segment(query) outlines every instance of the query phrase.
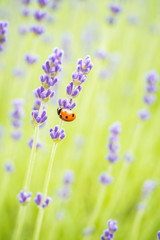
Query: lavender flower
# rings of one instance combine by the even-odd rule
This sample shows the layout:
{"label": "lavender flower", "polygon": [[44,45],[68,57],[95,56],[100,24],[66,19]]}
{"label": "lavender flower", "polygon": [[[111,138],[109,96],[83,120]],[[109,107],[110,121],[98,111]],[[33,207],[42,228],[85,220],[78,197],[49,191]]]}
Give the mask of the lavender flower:
{"label": "lavender flower", "polygon": [[[42,147],[42,143],[38,140],[37,139],[36,145],[36,149],[38,149]],[[32,149],[33,143],[33,136],[28,142],[28,146]]]}
{"label": "lavender flower", "polygon": [[14,108],[11,112],[10,115],[11,119],[11,123],[14,129],[14,130],[11,135],[13,139],[18,140],[20,139],[21,135],[20,127],[21,129],[22,125],[22,122],[23,124],[22,120],[24,117],[24,109],[23,111],[24,100],[22,99],[17,99],[13,100],[12,104]]}
{"label": "lavender flower", "polygon": [[43,34],[45,30],[43,26],[39,25],[32,25],[34,26],[30,27],[30,31],[34,33],[35,35],[39,35]]}
{"label": "lavender flower", "polygon": [[45,201],[44,202],[43,201],[42,208],[46,208],[48,205],[52,200],[52,198],[51,197],[47,197]]}
{"label": "lavender flower", "polygon": [[80,92],[82,89],[82,88],[83,87],[79,86],[74,89],[74,88],[73,84],[74,86],[73,82],[71,82],[67,85],[66,89],[66,93],[69,94],[67,95],[73,98],[78,96]]}
{"label": "lavender flower", "polygon": [[142,109],[138,111],[138,118],[139,116],[142,120],[146,120],[150,119],[151,115],[148,109]]}
{"label": "lavender flower", "polygon": [[8,22],[6,21],[0,21],[0,51],[3,51],[3,45],[6,41],[6,35],[8,24]]}
{"label": "lavender flower", "polygon": [[55,143],[57,143],[64,139],[66,135],[65,136],[65,132],[64,129],[59,130],[59,126],[57,126],[59,125],[55,126],[54,131],[51,127],[50,131],[50,135],[52,139]]}
{"label": "lavender flower", "polygon": [[106,158],[107,158],[110,163],[114,163],[118,160],[119,156],[118,158],[118,152],[120,148],[119,139],[118,135],[121,133],[121,126],[120,122],[115,122],[114,125],[113,123],[109,129],[110,131],[110,135],[108,139],[108,148],[109,152]]}
{"label": "lavender flower", "polygon": [[35,93],[35,97],[39,98],[41,101],[46,103],[47,102],[54,96],[54,92],[50,89],[47,89],[47,90],[42,86],[38,88],[37,88],[34,93]]}
{"label": "lavender flower", "polygon": [[18,199],[21,204],[25,206],[26,205],[30,202],[32,194],[31,192],[26,193],[24,190],[21,190],[18,196]]}
{"label": "lavender flower", "polygon": [[120,5],[112,3],[112,4],[109,5],[109,8],[112,13],[116,15],[117,14],[118,14],[122,11],[122,7]]}
{"label": "lavender flower", "polygon": [[71,195],[71,190],[70,185],[64,185],[61,190],[60,188],[58,191],[58,195],[61,199],[65,201],[69,199]]}
{"label": "lavender flower", "polygon": [[40,192],[38,192],[36,198],[35,196],[34,200],[38,207],[42,206],[40,207],[45,208],[46,208],[52,200],[52,198],[47,196],[44,202],[42,203],[43,198],[43,194]]}
{"label": "lavender flower", "polygon": [[26,35],[29,31],[29,30],[26,26],[22,25],[18,28],[19,33],[22,35]]}
{"label": "lavender flower", "polygon": [[157,181],[147,180],[144,182],[144,184],[142,188],[142,199],[145,199],[149,197],[152,192],[157,186]]}
{"label": "lavender flower", "polygon": [[53,54],[49,56],[48,60],[42,65],[42,67],[44,71],[48,76],[52,78],[53,77],[55,77],[60,71],[61,73],[62,67],[61,68],[62,63],[63,51],[58,49],[59,48],[55,48],[53,51]]}
{"label": "lavender flower", "polygon": [[31,2],[31,0],[21,0],[22,4],[27,5],[29,5]]}
{"label": "lavender flower", "polygon": [[46,16],[46,12],[43,11],[39,9],[38,9],[34,12],[34,16],[37,21],[42,21]]}
{"label": "lavender flower", "polygon": [[41,114],[40,115],[39,117],[39,111],[37,110],[33,110],[32,113],[33,122],[34,126],[39,126],[43,124],[44,124],[44,123],[47,119],[46,110],[43,110]]}
{"label": "lavender flower", "polygon": [[103,172],[102,172],[99,178],[99,180],[102,184],[106,186],[112,183],[113,181],[113,177],[108,174],[109,173]]}
{"label": "lavender flower", "polygon": [[63,183],[66,184],[72,184],[74,181],[74,172],[70,170],[66,170],[63,178]]}
{"label": "lavender flower", "polygon": [[158,237],[157,240],[160,240],[160,231],[158,231],[157,236]]}
{"label": "lavender flower", "polygon": [[108,223],[108,229],[104,230],[102,237],[101,235],[101,240],[112,240],[114,238],[114,234],[117,230],[118,229],[117,225],[117,221],[115,221],[109,220]]}
{"label": "lavender flower", "polygon": [[45,89],[47,89],[53,86],[58,82],[58,78],[54,77],[51,77],[51,78],[47,75],[41,75],[40,78],[42,85]]}
{"label": "lavender flower", "polygon": [[41,105],[41,100],[39,99],[35,99],[33,107],[33,110],[39,110]]}
{"label": "lavender flower", "polygon": [[75,101],[74,103],[72,99],[68,99],[70,100],[66,99],[62,100],[61,97],[58,101],[59,107],[64,108],[73,109],[76,105]]}
{"label": "lavender flower", "polygon": [[15,169],[15,167],[13,163],[11,162],[6,162],[4,166],[5,171],[8,173],[13,173],[13,172]]}
{"label": "lavender flower", "polygon": [[88,74],[91,70],[93,67],[93,62],[92,64],[90,56],[86,56],[84,60],[83,59],[79,59],[77,65],[77,72],[82,72],[84,74]]}
{"label": "lavender flower", "polygon": [[34,200],[38,207],[39,206],[40,206],[43,198],[43,194],[40,192],[38,192],[37,195],[38,196],[34,198]]}
{"label": "lavender flower", "polygon": [[40,7],[45,7],[47,4],[48,6],[48,4],[50,0],[37,0],[38,3]]}
{"label": "lavender flower", "polygon": [[116,21],[116,20],[115,16],[107,16],[106,18],[106,22],[110,24],[114,24]]}
{"label": "lavender flower", "polygon": [[30,65],[34,64],[35,63],[39,60],[39,56],[35,54],[31,53],[27,53],[29,54],[26,54],[25,59],[26,63]]}
{"label": "lavender flower", "polygon": [[31,15],[31,12],[29,8],[24,8],[21,13],[23,16],[28,17]]}

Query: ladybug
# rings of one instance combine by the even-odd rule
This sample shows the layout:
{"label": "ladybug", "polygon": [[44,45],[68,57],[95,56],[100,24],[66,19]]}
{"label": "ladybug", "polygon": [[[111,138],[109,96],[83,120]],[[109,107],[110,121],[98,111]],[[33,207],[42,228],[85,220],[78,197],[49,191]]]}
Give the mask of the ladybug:
{"label": "ladybug", "polygon": [[68,122],[72,121],[76,118],[76,114],[70,109],[64,108],[60,108],[60,106],[57,110],[57,112],[59,116],[63,121],[67,121]]}

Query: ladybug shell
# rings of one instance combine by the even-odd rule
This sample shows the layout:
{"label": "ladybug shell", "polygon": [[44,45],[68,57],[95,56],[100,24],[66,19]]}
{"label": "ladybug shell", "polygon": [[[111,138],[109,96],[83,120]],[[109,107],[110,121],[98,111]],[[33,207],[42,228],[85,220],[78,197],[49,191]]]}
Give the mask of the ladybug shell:
{"label": "ladybug shell", "polygon": [[73,121],[76,117],[76,115],[72,110],[68,109],[62,108],[59,115],[61,119],[68,122]]}

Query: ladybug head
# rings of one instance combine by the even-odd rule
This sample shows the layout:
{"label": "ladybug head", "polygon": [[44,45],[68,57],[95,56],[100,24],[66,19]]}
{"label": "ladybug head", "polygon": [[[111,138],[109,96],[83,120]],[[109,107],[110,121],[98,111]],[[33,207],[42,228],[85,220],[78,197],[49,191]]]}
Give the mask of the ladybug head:
{"label": "ladybug head", "polygon": [[57,113],[59,116],[62,109],[60,106],[58,109],[57,107]]}

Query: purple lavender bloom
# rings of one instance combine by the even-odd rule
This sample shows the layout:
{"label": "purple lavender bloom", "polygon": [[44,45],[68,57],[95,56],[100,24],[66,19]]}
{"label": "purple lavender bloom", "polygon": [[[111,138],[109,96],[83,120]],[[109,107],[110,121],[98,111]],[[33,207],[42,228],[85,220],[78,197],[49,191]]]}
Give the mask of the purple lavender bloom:
{"label": "purple lavender bloom", "polygon": [[27,53],[25,57],[26,64],[27,62],[30,66],[31,65],[35,63],[39,60],[39,56],[35,54],[31,53]]}
{"label": "purple lavender bloom", "polygon": [[34,33],[35,35],[39,35],[43,34],[45,30],[43,26],[39,25],[32,25],[34,26],[30,27],[30,31]]}
{"label": "purple lavender bloom", "polygon": [[46,200],[43,202],[42,207],[42,208],[46,208],[49,204],[51,201],[52,203],[52,198],[47,196]]}
{"label": "purple lavender bloom", "polygon": [[13,173],[13,172],[15,169],[15,167],[13,163],[11,162],[6,162],[4,166],[5,171],[8,173]]}
{"label": "purple lavender bloom", "polygon": [[22,135],[22,131],[20,130],[14,130],[16,131],[12,131],[11,134],[10,134],[13,139],[17,141],[21,139]]}
{"label": "purple lavender bloom", "polygon": [[39,206],[40,206],[43,198],[43,194],[40,192],[38,192],[37,195],[38,196],[34,198],[34,200],[38,207]]}
{"label": "purple lavender bloom", "polygon": [[158,237],[157,240],[160,240],[160,231],[158,231],[157,236]]}
{"label": "purple lavender bloom", "polygon": [[[38,149],[42,147],[42,143],[38,140],[37,139],[36,145],[36,149]],[[33,143],[33,136],[28,142],[28,146],[32,149]]]}
{"label": "purple lavender bloom", "polygon": [[77,71],[73,72],[72,77],[73,82],[75,86],[78,86],[85,82],[87,80],[87,76],[85,75],[81,72],[75,72]]}
{"label": "purple lavender bloom", "polygon": [[113,177],[107,173],[106,172],[102,172],[100,176],[99,175],[99,180],[102,184],[106,186],[112,183],[113,181]]}
{"label": "purple lavender bloom", "polygon": [[42,86],[46,89],[47,89],[53,86],[58,82],[58,78],[54,77],[51,77],[51,78],[47,75],[42,75],[40,76],[40,80],[42,84]]}
{"label": "purple lavender bloom", "polygon": [[117,135],[121,133],[121,123],[119,122],[115,122],[114,125],[113,123],[109,129],[112,134]]}
{"label": "purple lavender bloom", "polygon": [[107,52],[104,50],[99,49],[95,51],[95,55],[98,59],[105,60],[107,57]]}
{"label": "purple lavender bloom", "polygon": [[57,143],[64,139],[66,135],[65,136],[65,132],[64,129],[59,130],[59,126],[57,124],[54,129],[54,131],[51,127],[50,131],[50,135],[52,139],[55,143]]}
{"label": "purple lavender bloom", "polygon": [[33,110],[39,110],[41,105],[41,100],[39,99],[35,99],[33,107]]}
{"label": "purple lavender bloom", "polygon": [[137,114],[138,114],[138,118],[139,117],[143,120],[149,120],[151,116],[151,115],[148,109],[142,109],[140,110],[139,110]]}
{"label": "purple lavender bloom", "polygon": [[34,16],[37,21],[42,21],[46,16],[46,12],[43,11],[39,9],[38,9],[34,12]]}
{"label": "purple lavender bloom", "polygon": [[106,22],[110,24],[114,24],[116,21],[116,20],[115,16],[107,16],[106,18]]}
{"label": "purple lavender bloom", "polygon": [[37,110],[33,110],[32,112],[33,122],[34,126],[39,126],[43,124],[44,124],[44,123],[47,119],[46,111],[44,109],[42,112],[40,116],[39,115],[39,111]]}
{"label": "purple lavender bloom", "polygon": [[40,6],[41,7],[45,7],[47,4],[48,6],[48,4],[50,0],[37,0],[37,1]]}
{"label": "purple lavender bloom", "polygon": [[120,5],[116,4],[113,4],[113,3],[109,5],[109,7],[110,11],[114,14],[117,14],[121,12],[122,11],[122,7]]}
{"label": "purple lavender bloom", "polygon": [[22,4],[27,5],[29,5],[31,2],[31,0],[21,0]]}
{"label": "purple lavender bloom", "polygon": [[6,41],[6,35],[8,24],[8,22],[6,21],[0,21],[0,51],[3,51],[3,45]]}
{"label": "purple lavender bloom", "polygon": [[31,15],[31,12],[29,8],[24,8],[21,13],[22,13],[23,16],[28,17]]}
{"label": "purple lavender bloom", "polygon": [[66,89],[66,93],[69,94],[67,95],[73,97],[71,98],[77,97],[82,89],[82,87],[80,86],[76,87],[78,88],[73,89],[73,82],[71,82],[67,85]]}
{"label": "purple lavender bloom", "polygon": [[70,99],[69,100],[67,99],[62,100],[61,97],[58,101],[59,107],[64,108],[73,109],[76,105],[75,101],[73,104],[72,101],[74,100]]}
{"label": "purple lavender bloom", "polygon": [[31,192],[26,193],[24,190],[21,190],[18,196],[18,199],[21,204],[25,206],[27,204],[30,202],[32,194]]}
{"label": "purple lavender bloom", "polygon": [[71,170],[66,170],[63,178],[63,183],[66,184],[72,184],[74,181],[74,172]]}
{"label": "purple lavender bloom", "polygon": [[25,76],[25,72],[21,67],[17,66],[18,67],[14,67],[13,70],[13,76],[17,77],[18,78],[23,78]]}
{"label": "purple lavender bloom", "polygon": [[93,67],[93,62],[92,64],[90,56],[86,56],[84,60],[83,59],[79,59],[77,65],[77,70],[78,72],[82,72],[84,74],[88,74],[91,70]]}
{"label": "purple lavender bloom", "polygon": [[47,102],[54,96],[54,92],[50,89],[47,89],[47,90],[42,86],[38,88],[37,88],[34,93],[35,93],[35,97],[39,98],[40,100],[46,103]]}
{"label": "purple lavender bloom", "polygon": [[159,78],[158,74],[156,70],[151,70],[147,73],[146,78],[146,82],[150,85],[154,85],[158,82]]}
{"label": "purple lavender bloom", "polygon": [[109,153],[108,155],[107,153],[106,159],[111,163],[116,163],[118,161],[119,157],[117,154],[113,153]]}
{"label": "purple lavender bloom", "polygon": [[143,99],[145,103],[149,105],[153,104],[156,100],[156,96],[152,94],[147,94],[145,95],[144,95]]}
{"label": "purple lavender bloom", "polygon": [[101,240],[113,240],[114,236],[114,234],[117,230],[118,229],[117,225],[117,221],[115,221],[109,220],[108,223],[108,229],[104,230],[102,237],[101,235]]}
{"label": "purple lavender bloom", "polygon": [[150,180],[146,180],[144,183],[143,187],[142,188],[142,199],[145,199],[149,197],[152,192],[157,186],[157,181]]}
{"label": "purple lavender bloom", "polygon": [[146,87],[146,91],[149,93],[153,93],[157,92],[158,88],[156,85],[152,85],[150,84],[149,86],[149,83]]}
{"label": "purple lavender bloom", "polygon": [[65,201],[69,199],[71,195],[71,190],[70,185],[64,185],[63,188],[58,190],[58,196],[61,198],[63,198],[61,199]]}

